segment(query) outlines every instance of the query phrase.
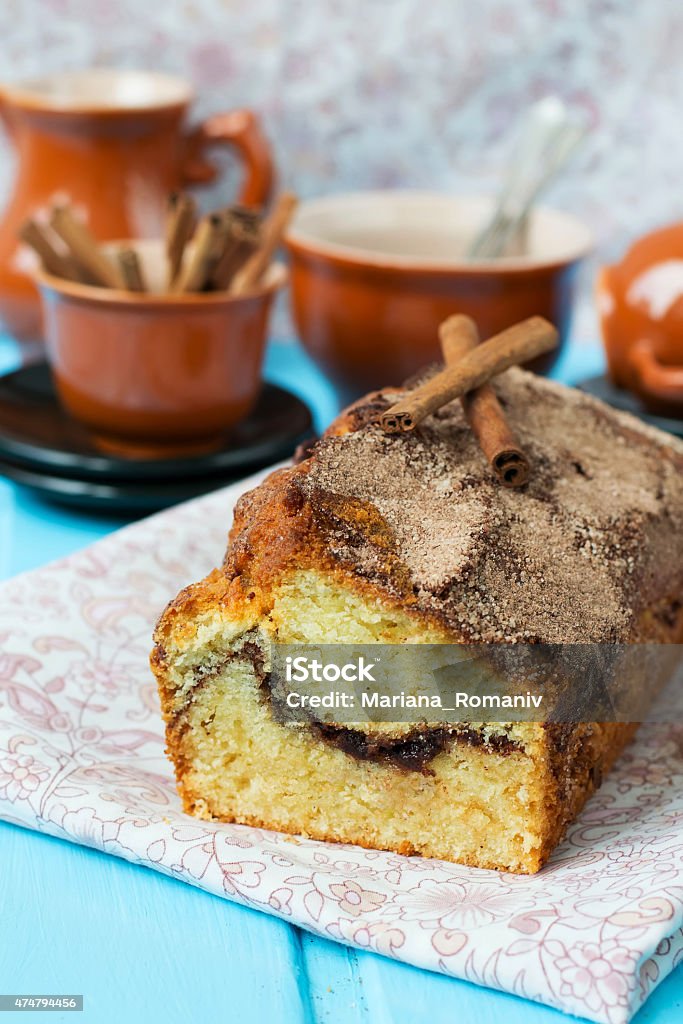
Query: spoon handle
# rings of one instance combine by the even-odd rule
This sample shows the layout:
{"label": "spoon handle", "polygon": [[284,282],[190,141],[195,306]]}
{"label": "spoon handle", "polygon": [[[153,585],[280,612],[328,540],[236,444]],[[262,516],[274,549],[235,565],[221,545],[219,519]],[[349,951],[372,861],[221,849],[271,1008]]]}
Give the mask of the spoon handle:
{"label": "spoon handle", "polygon": [[475,239],[468,251],[469,258],[489,258],[501,255],[515,234],[519,232],[537,196],[561,170],[584,137],[585,129],[570,118],[568,108],[556,97],[548,97],[532,107],[525,121],[513,155],[510,168],[491,218]]}

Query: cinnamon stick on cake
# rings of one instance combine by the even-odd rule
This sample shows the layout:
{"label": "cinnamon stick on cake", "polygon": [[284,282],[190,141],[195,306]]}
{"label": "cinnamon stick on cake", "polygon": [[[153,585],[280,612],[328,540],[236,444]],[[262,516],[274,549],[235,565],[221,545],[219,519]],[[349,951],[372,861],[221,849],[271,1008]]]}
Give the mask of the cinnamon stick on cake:
{"label": "cinnamon stick on cake", "polygon": [[[519,487],[528,482],[530,468],[527,457],[510,428],[503,409],[491,384],[486,383],[461,397],[466,418],[494,472],[504,486]],[[455,367],[465,355],[477,346],[479,340],[477,328],[473,320],[465,315],[453,315],[442,324],[440,330],[440,341],[446,367]]]}
{"label": "cinnamon stick on cake", "polygon": [[414,430],[422,420],[453,399],[467,394],[483,385],[493,376],[516,364],[526,362],[553,349],[557,344],[558,335],[556,329],[542,317],[532,317],[509,328],[468,352],[457,362],[409,393],[404,399],[400,399],[381,415],[382,427],[390,433]]}
{"label": "cinnamon stick on cake", "polygon": [[167,740],[185,810],[201,818],[245,823],[283,831],[515,872],[537,872],[636,729],[630,724],[587,722],[558,726],[545,722],[415,723],[282,722],[274,712],[270,675],[272,643],[482,643],[610,643],[683,641],[683,444],[578,392],[512,367],[491,382],[509,427],[530,462],[529,481],[520,489],[500,486],[457,400],[422,418],[417,431],[386,433],[380,420],[393,407],[412,409],[425,389],[377,391],[343,413],[300,464],[274,473],[238,502],[224,565],[174,598],[158,622],[152,659],[167,725]]}

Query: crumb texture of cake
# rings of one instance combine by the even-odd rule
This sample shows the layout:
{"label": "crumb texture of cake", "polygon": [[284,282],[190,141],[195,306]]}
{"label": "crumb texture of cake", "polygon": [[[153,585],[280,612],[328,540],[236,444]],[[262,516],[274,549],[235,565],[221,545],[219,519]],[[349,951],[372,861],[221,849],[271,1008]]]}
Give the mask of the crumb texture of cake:
{"label": "crumb texture of cake", "polygon": [[158,624],[152,658],[167,726],[167,740],[185,810],[200,817],[246,823],[323,839],[442,858],[474,866],[521,872],[538,871],[636,728],[632,725],[588,723],[570,726],[530,723],[474,725],[365,723],[337,727],[277,722],[269,696],[272,643],[683,642],[683,444],[581,393],[513,368],[493,383],[511,424],[530,456],[533,478],[520,490],[507,490],[494,480],[456,401],[429,417],[412,435],[387,436],[376,418],[403,393],[395,388],[373,394],[346,410],[298,465],[274,473],[237,503],[224,565],[171,601]]}

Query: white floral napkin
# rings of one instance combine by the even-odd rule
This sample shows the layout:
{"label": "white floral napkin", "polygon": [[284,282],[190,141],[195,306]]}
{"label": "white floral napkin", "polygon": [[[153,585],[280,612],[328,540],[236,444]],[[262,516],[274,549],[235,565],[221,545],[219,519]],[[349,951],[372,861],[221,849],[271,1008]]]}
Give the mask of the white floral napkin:
{"label": "white floral napkin", "polygon": [[221,561],[234,500],[255,478],[126,528],[74,556],[6,582],[0,589],[0,818],[145,864],[211,892],[281,917],[319,934],[434,970],[523,996],[599,1022],[625,1023],[683,955],[683,735],[675,727],[649,726],[589,804],[548,867],[535,877],[522,877],[339,845],[300,840],[254,828],[202,823],[182,814],[165,755],[155,687],[147,665],[152,625],[170,596]]}

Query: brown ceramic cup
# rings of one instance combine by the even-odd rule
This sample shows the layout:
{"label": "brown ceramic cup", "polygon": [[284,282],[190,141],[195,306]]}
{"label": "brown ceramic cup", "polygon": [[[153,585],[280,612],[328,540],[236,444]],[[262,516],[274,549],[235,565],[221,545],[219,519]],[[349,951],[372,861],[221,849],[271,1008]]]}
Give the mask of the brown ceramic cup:
{"label": "brown ceramic cup", "polygon": [[41,272],[38,276],[46,333],[46,348],[59,398],[70,414],[88,428],[101,448],[129,457],[168,457],[207,450],[223,442],[227,431],[249,413],[259,395],[270,310],[276,292],[287,280],[283,265],[272,267],[263,285],[235,298],[223,292],[176,294],[154,293],[155,280],[160,288],[161,242],[135,242],[151,291],[141,294],[74,283]]}
{"label": "brown ceramic cup", "polygon": [[[467,245],[492,210],[492,200],[475,197],[459,198],[432,193],[386,191],[330,196],[302,203],[287,237],[293,317],[304,346],[347,398],[386,384],[398,384],[426,363],[440,358],[437,327],[448,316],[459,311],[475,318],[483,338],[535,313],[550,319],[558,328],[562,345],[567,339],[578,264],[592,246],[591,233],[581,222],[563,213],[543,208],[534,211],[528,228],[527,255],[491,260],[468,261],[465,256]],[[560,350],[534,364],[533,369],[548,371]]]}
{"label": "brown ceramic cup", "polygon": [[158,72],[102,68],[43,75],[20,83],[0,85],[0,114],[17,154],[16,180],[0,222],[0,313],[6,326],[18,339],[31,340],[41,336],[39,303],[33,280],[34,256],[18,238],[20,226],[28,216],[45,217],[55,201],[70,201],[97,239],[158,237],[162,233],[169,192],[212,181],[219,171],[212,161],[212,151],[219,146],[230,146],[245,171],[237,200],[247,205],[262,206],[272,195],[275,173],[272,155],[257,115],[246,108],[214,114],[196,126],[186,124],[194,90],[182,79]]}

